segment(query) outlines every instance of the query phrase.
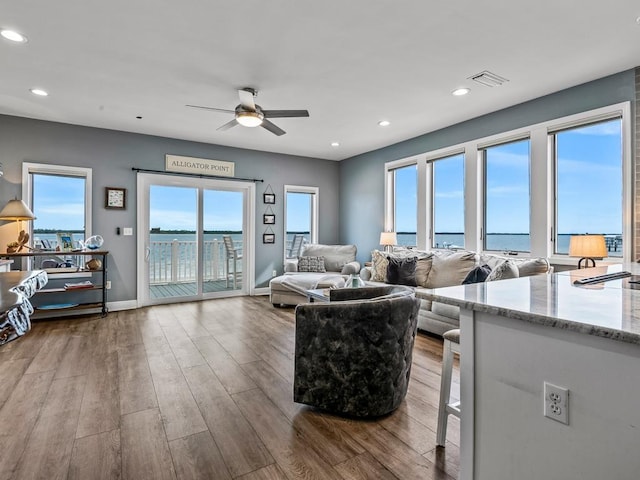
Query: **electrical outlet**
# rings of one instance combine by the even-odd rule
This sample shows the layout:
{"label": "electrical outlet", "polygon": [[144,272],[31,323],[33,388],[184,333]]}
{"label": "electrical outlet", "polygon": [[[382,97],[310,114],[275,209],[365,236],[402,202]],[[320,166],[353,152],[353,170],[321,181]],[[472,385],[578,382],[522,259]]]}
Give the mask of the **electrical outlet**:
{"label": "electrical outlet", "polygon": [[274,270],[272,272],[272,277],[276,277],[277,276],[277,272],[278,271]]}
{"label": "electrical outlet", "polygon": [[565,424],[569,425],[569,391],[566,387],[561,387],[545,382],[544,383],[544,416]]}
{"label": "electrical outlet", "polygon": [[107,290],[111,289],[111,281],[106,281],[105,287]]}

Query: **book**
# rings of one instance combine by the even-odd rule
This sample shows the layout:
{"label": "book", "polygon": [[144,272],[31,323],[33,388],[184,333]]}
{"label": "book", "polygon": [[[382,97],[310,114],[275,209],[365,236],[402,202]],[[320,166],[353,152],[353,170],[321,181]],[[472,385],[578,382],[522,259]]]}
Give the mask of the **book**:
{"label": "book", "polygon": [[88,281],[73,283],[65,283],[64,288],[67,290],[76,289],[93,288],[94,286],[92,282],[87,280]]}

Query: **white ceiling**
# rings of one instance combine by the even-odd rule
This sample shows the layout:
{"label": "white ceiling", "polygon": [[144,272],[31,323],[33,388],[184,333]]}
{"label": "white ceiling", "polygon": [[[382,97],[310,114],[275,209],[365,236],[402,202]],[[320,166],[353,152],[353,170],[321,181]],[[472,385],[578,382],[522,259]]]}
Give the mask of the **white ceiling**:
{"label": "white ceiling", "polygon": [[[20,46],[0,38],[0,113],[19,116],[275,152],[338,160],[391,144],[521,102],[640,65],[640,4],[635,0],[539,0],[535,1],[487,0],[428,1],[424,0],[326,0],[315,2],[296,0],[189,1],[161,0],[22,0],[2,3],[0,28],[12,28],[28,36],[29,42]],[[185,108],[186,103],[232,109],[239,103],[236,89],[247,86],[259,89],[257,103],[266,109],[309,109],[310,118],[273,119],[288,134],[278,137],[261,128],[236,127],[223,133],[215,129],[233,118],[230,114]],[[500,88],[487,88],[466,78],[486,69],[511,80]],[[458,86],[470,86],[471,94],[455,98],[449,93]],[[28,90],[33,87],[45,88],[51,95],[45,98],[35,97]],[[392,124],[382,129],[376,123],[387,118]],[[340,142],[339,149],[329,146],[334,140]]]}

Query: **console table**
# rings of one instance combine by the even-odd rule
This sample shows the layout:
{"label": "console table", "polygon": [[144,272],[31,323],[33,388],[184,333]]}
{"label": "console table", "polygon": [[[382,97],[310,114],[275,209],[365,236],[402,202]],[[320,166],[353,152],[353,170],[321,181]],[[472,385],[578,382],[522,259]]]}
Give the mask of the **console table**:
{"label": "console table", "polygon": [[46,272],[39,270],[34,271],[26,271],[0,272],[0,345],[7,343],[27,333],[31,327],[30,317],[33,312],[33,308],[29,300],[32,295],[47,284],[48,278]]}
{"label": "console table", "polygon": [[[99,309],[104,317],[108,313],[107,304],[107,261],[109,252],[104,250],[84,250],[80,251],[36,251],[0,254],[5,257],[14,260],[22,270],[40,269],[45,270],[54,285],[40,291],[41,295],[47,294],[49,298],[54,298],[55,302],[40,301],[34,302],[38,318],[45,316],[51,312],[82,313],[88,313],[87,310]],[[53,268],[42,268],[42,260],[57,259],[63,264],[72,263],[72,266],[57,266]],[[85,264],[94,258],[100,259],[101,267],[89,269]],[[59,295],[66,295],[72,294],[73,303],[59,303]],[[79,284],[83,280],[91,282],[85,286]],[[73,262],[62,261],[69,256]],[[94,292],[92,296],[90,292]]]}

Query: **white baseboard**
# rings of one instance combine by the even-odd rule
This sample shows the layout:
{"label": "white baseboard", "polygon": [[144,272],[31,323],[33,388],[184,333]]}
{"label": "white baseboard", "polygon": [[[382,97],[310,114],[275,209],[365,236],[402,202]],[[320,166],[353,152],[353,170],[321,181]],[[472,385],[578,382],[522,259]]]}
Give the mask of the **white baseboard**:
{"label": "white baseboard", "polygon": [[253,294],[255,296],[265,295],[269,295],[270,293],[270,288],[268,287],[262,287],[260,288],[255,288]]}
{"label": "white baseboard", "polygon": [[108,302],[107,305],[109,311],[116,311],[129,310],[138,308],[137,300],[127,300],[129,301]]}

